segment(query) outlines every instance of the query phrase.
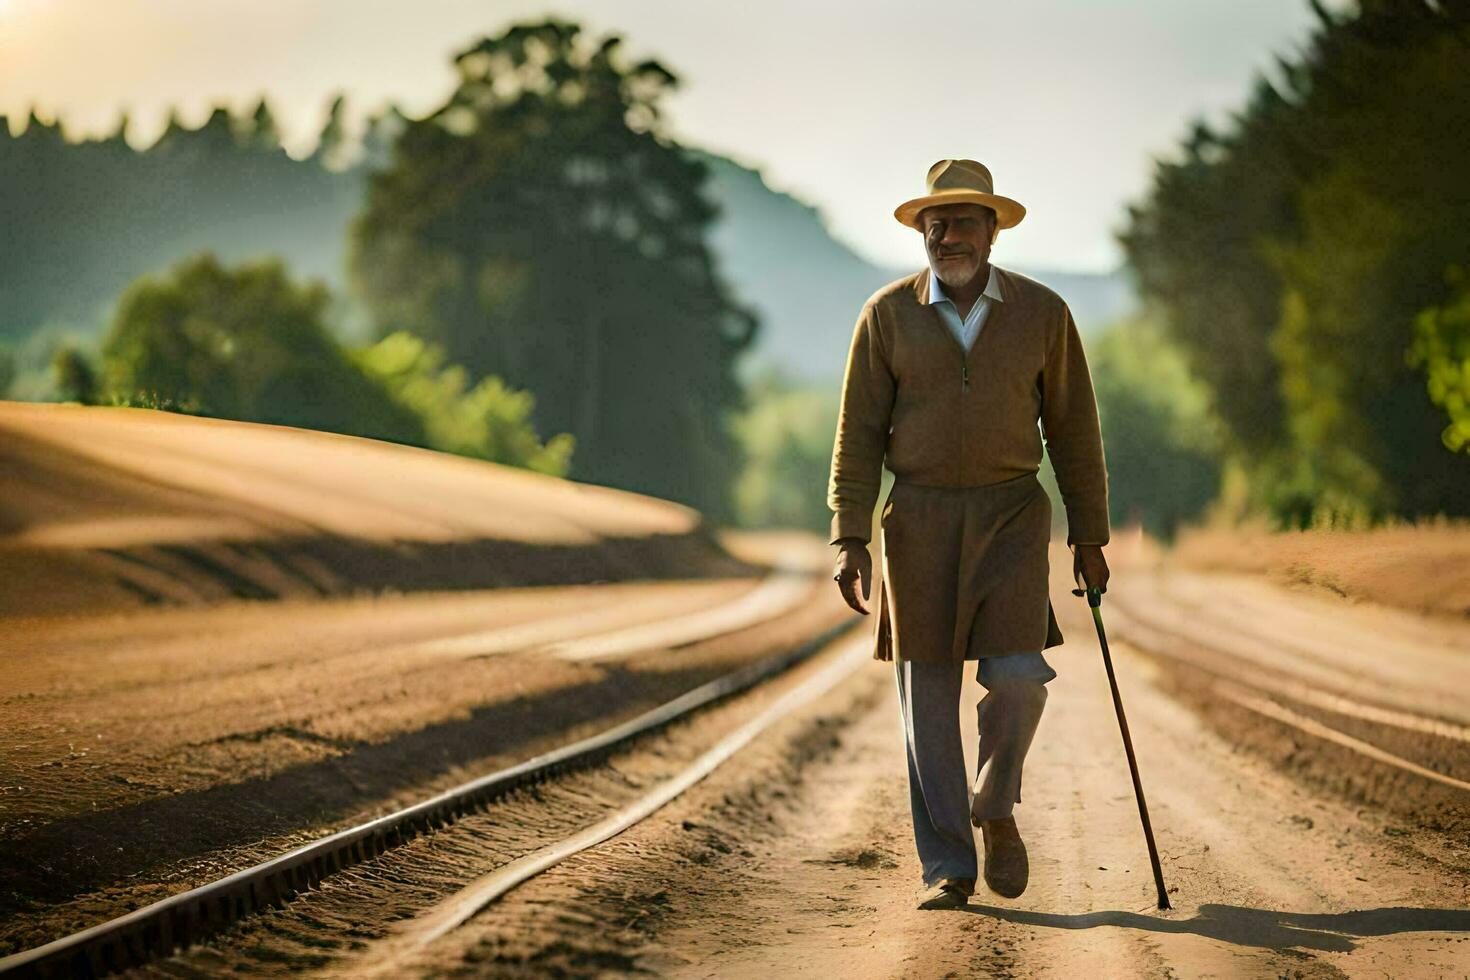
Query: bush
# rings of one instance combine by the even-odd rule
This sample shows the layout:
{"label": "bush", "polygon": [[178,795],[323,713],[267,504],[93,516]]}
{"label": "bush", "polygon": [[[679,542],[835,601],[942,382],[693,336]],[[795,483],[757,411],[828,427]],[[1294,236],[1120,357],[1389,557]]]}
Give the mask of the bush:
{"label": "bush", "polygon": [[[113,403],[309,428],[395,441],[523,467],[556,476],[567,474],[573,442],[570,435],[559,435],[543,445],[528,421],[535,403],[531,393],[509,389],[495,376],[466,391],[466,370],[456,365],[445,366],[442,351],[407,333],[396,333],[363,350],[343,349],[323,322],[331,297],[323,284],[293,284],[279,259],[270,259],[226,269],[208,252],[177,265],[165,277],[140,279],[125,292],[103,349],[105,400]],[[67,372],[57,386],[74,395],[85,392],[88,366],[79,356],[66,360]]]}
{"label": "bush", "polygon": [[769,372],[751,385],[749,408],[734,420],[733,429],[747,461],[734,487],[737,523],[750,527],[782,526],[809,529],[825,535],[832,515],[827,508],[826,493],[841,393],[827,386],[800,386],[776,372]]}
{"label": "bush", "polygon": [[1101,420],[1109,480],[1110,519],[1115,526],[1137,521],[1154,534],[1169,540],[1181,523],[1198,518],[1219,491],[1222,471],[1219,429],[1207,402],[1207,390],[1190,372],[1181,353],[1156,320],[1144,318],[1117,323],[1089,344],[1088,356]]}
{"label": "bush", "polygon": [[497,377],[488,377],[467,391],[467,373],[461,365],[444,366],[443,351],[410,333],[399,331],[371,346],[351,353],[351,357],[364,373],[386,389],[398,404],[412,411],[424,425],[427,445],[440,450],[527,468],[553,476],[566,476],[575,439],[565,432],[542,444],[529,420],[534,408],[534,398],[529,392],[512,390]]}
{"label": "bush", "polygon": [[298,285],[290,281],[280,260],[270,259],[224,269],[211,253],[182,261],[161,278],[143,277],[125,290],[102,348],[104,390],[113,402],[132,404],[173,404],[209,416],[303,427],[423,445],[425,429],[419,419],[359,370],[326,329],[323,316],[331,297],[321,283]]}
{"label": "bush", "polygon": [[56,393],[62,401],[89,404],[95,403],[98,395],[98,382],[95,370],[85,355],[74,346],[66,345],[56,351],[53,361]]}
{"label": "bush", "polygon": [[1442,409],[1449,422],[1441,433],[1441,442],[1453,453],[1470,453],[1470,275],[1458,267],[1451,270],[1448,279],[1458,293],[1449,303],[1423,311],[1415,320],[1413,341],[1405,355],[1409,367],[1422,369],[1430,401]]}

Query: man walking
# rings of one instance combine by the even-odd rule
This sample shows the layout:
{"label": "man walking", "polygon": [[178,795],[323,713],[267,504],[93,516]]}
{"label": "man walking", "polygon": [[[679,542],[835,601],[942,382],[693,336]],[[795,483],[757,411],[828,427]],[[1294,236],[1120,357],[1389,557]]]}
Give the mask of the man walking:
{"label": "man walking", "polygon": [[[1055,674],[1041,651],[1064,642],[1047,595],[1052,502],[1037,478],[1044,440],[1065,506],[1075,574],[1104,592],[1109,574],[1101,549],[1109,540],[1106,469],[1094,395],[1077,327],[1064,300],[1039,282],[989,263],[998,231],[1018,225],[1026,211],[1017,201],[994,194],[990,170],[974,160],[946,159],[929,168],[928,193],[898,206],[895,218],[923,234],[929,268],[880,288],[863,306],[850,343],[827,497],[838,554],[834,576],[847,604],[866,615],[873,567],[868,548],[884,462],[896,478],[880,519],[883,559],[874,658],[894,662],[906,742],[912,817],[923,877],[919,908],[963,906],[974,890],[978,862],[972,826],[982,830],[985,882],[998,895],[1017,897],[1029,878],[1026,852],[1012,812],[1021,795],[1021,771]],[[964,672],[972,661],[987,692],[979,706],[979,768],[972,788],[965,766],[957,713]]]}

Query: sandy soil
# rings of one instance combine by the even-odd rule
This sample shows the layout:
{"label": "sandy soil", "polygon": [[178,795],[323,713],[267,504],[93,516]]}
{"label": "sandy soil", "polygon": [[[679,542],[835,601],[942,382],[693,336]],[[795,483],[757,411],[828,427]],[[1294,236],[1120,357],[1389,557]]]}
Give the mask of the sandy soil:
{"label": "sandy soil", "polygon": [[371,440],[140,410],[0,403],[0,825],[0,949],[12,949],[88,924],[264,857],[298,842],[628,717],[754,657],[800,642],[850,616],[828,589],[780,617],[687,646],[580,664],[554,655],[554,644],[725,606],[756,591],[776,560],[826,572],[830,549],[810,534],[718,532],[690,508],[642,496]]}
{"label": "sandy soil", "polygon": [[1125,636],[1135,621],[1166,631],[1175,640],[1191,639],[1223,648],[1241,665],[1268,675],[1282,671],[1321,690],[1336,690],[1360,699],[1470,724],[1470,704],[1463,692],[1470,689],[1470,618],[1413,614],[1401,608],[1361,598],[1355,600],[1310,587],[1277,584],[1262,576],[1234,570],[1198,570],[1159,554],[1147,540],[1135,535],[1121,538],[1115,545],[1114,564],[1121,570],[1110,594],[1119,635]]}
{"label": "sandy soil", "polygon": [[1031,885],[1019,900],[1007,901],[982,890],[964,911],[918,912],[911,907],[919,875],[910,834],[897,709],[887,668],[872,663],[842,689],[779,729],[649,822],[530,881],[443,944],[423,976],[643,975],[709,977],[1177,976],[1460,977],[1470,971],[1470,849],[1462,839],[1401,825],[1379,813],[1311,789],[1252,755],[1163,692],[1154,663],[1121,651],[1119,670],[1174,910],[1156,911],[1148,862],[1099,654],[1077,607],[1059,609],[1070,642],[1052,659],[1060,669],[1028,768],[1026,799],[1016,812],[1031,853]]}
{"label": "sandy soil", "polygon": [[[78,619],[13,635],[0,700],[0,835],[12,835],[64,816],[130,804],[164,793],[197,792],[222,783],[262,779],[307,762],[342,756],[361,744],[467,717],[477,707],[590,681],[602,671],[557,660],[529,665],[522,650],[499,651],[495,632],[543,622],[557,611],[571,608],[610,626],[641,622],[730,600],[755,586],[753,580],[729,580],[534,588],[309,603],[235,604],[221,608]],[[456,641],[466,636],[484,638],[470,647]]]}
{"label": "sandy soil", "polygon": [[[741,663],[802,641],[851,617],[826,588],[785,616],[690,645],[603,661],[576,662],[536,653],[538,643],[716,606],[758,588],[755,579],[611,584],[340,601],[263,603],[61,619],[21,643],[0,692],[0,942],[14,949],[57,932],[56,922],[90,923],[279,852],[292,844],[492,770],[651,707]],[[790,559],[791,535],[738,542],[750,559],[774,547]],[[801,537],[814,560],[829,557],[821,542]]]}
{"label": "sandy soil", "polygon": [[391,443],[283,427],[198,418],[148,410],[0,402],[0,618],[71,614],[159,605],[199,605],[233,599],[313,598],[376,592],[751,574],[723,552],[699,513],[671,502]]}
{"label": "sandy soil", "polygon": [[[745,662],[851,620],[824,574],[831,550],[811,536],[716,535],[683,507],[365,440],[127,410],[0,405],[0,616],[7,615],[0,705],[0,951],[29,946],[262,859],[306,839],[590,732]],[[1171,555],[1137,535],[1119,534],[1108,552],[1115,576],[1105,608],[1175,911],[1159,913],[1087,606],[1069,595],[1071,556],[1054,547],[1052,594],[1068,643],[1048,653],[1058,670],[1017,817],[1031,847],[1032,887],[1015,903],[982,892],[964,912],[921,913],[890,667],[867,662],[840,688],[785,721],[656,817],[530,881],[429,952],[423,975],[922,976],[1470,976],[1470,863],[1461,796],[1254,714],[1221,695],[1223,681],[1444,774],[1470,778],[1468,629],[1461,600],[1462,538],[1335,539],[1293,552],[1285,539],[1184,543]],[[556,783],[391,853],[155,972],[161,975],[336,973],[367,961],[396,927],[492,865],[540,844],[665,775],[791,679],[720,708],[603,770]],[[781,619],[695,645],[606,662],[571,662],[535,652],[563,632],[634,624],[715,606],[752,591],[765,564],[801,539],[815,575],[811,600]],[[974,684],[960,717],[973,724]]]}
{"label": "sandy soil", "polygon": [[[1070,642],[1052,655],[1060,670],[1032,758],[1019,819],[1032,853],[1032,883],[1014,903],[982,892],[965,911],[921,913],[911,908],[917,881],[891,678],[885,666],[869,663],[833,694],[783,723],[685,797],[635,829],[532,880],[433,949],[418,976],[650,975],[704,977],[847,975],[856,977],[1149,975],[1341,977],[1462,976],[1470,969],[1470,852],[1464,842],[1316,789],[1238,746],[1239,727],[1203,719],[1171,695],[1167,674],[1121,641],[1115,651],[1175,910],[1154,910],[1147,862],[1098,654],[1076,603],[1058,606]],[[469,841],[447,831],[363,869],[178,962],[160,965],[158,975],[209,975],[226,968],[263,976],[314,971],[341,976],[346,965],[373,962],[375,937],[392,937],[394,920],[425,907],[486,865],[525,849],[527,831],[551,834],[586,821],[579,808],[647,786],[653,762],[667,767],[694,752],[676,745],[615,766],[615,780],[587,777],[520,801],[521,818],[491,811]]]}
{"label": "sandy soil", "polygon": [[[918,881],[891,668],[866,661],[839,688],[781,722],[684,796],[624,834],[568,859],[514,891],[426,950],[397,959],[414,924],[482,872],[591,821],[645,791],[776,694],[765,689],[592,773],[559,781],[380,858],[190,953],[145,971],[155,976],[259,975],[353,976],[389,961],[400,976],[943,977],[1462,977],[1470,972],[1470,847],[1463,836],[1438,832],[1317,783],[1293,766],[1257,751],[1249,714],[1201,714],[1179,693],[1168,663],[1120,641],[1115,654],[1174,910],[1159,912],[1105,677],[1085,606],[1060,591],[1066,566],[1054,552],[1059,614],[1069,643],[1050,654],[1058,669],[1017,814],[1031,854],[1031,887],[1015,902],[981,891],[963,911],[921,912],[912,908]],[[970,720],[979,689],[972,686],[959,718]],[[1314,742],[1297,739],[1297,758],[1317,755]]]}
{"label": "sandy soil", "polygon": [[1293,531],[1273,533],[1259,527],[1188,529],[1181,533],[1167,561],[1193,570],[1234,572],[1263,576],[1273,584],[1302,593],[1332,596],[1352,602],[1367,601],[1431,615],[1470,621],[1470,521],[1461,520],[1359,531]]}

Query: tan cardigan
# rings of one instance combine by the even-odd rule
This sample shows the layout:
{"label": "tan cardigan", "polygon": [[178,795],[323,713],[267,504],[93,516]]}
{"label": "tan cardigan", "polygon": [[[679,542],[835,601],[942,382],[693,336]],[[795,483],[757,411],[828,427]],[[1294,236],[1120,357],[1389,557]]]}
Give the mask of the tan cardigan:
{"label": "tan cardigan", "polygon": [[884,463],[900,481],[939,486],[986,486],[1039,470],[1044,436],[1068,518],[1068,544],[1106,544],[1109,539],[1106,468],[1095,399],[1079,333],[1067,304],[1048,287],[1019,273],[996,267],[1005,300],[993,304],[983,329],[967,354],[928,299],[929,273],[926,269],[885,286],[864,303],[850,345],[828,487],[832,542],[847,536],[871,541],[872,521]]}

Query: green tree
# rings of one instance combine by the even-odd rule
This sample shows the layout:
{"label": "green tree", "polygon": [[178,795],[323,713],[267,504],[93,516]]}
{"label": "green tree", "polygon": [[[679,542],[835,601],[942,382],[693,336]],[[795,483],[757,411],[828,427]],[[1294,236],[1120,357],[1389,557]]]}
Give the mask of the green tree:
{"label": "green tree", "polygon": [[360,371],[329,333],[322,319],[330,297],[321,283],[293,284],[279,259],[262,260],[227,269],[209,252],[177,264],[162,278],[144,277],[125,290],[102,348],[104,387],[114,400],[143,404],[176,403],[210,416],[304,427],[418,444],[425,442],[421,420]]}
{"label": "green tree", "polygon": [[18,374],[18,367],[16,355],[13,351],[7,348],[0,348],[0,399],[7,398]]}
{"label": "green tree", "polygon": [[68,344],[58,349],[53,360],[53,369],[55,377],[55,390],[61,401],[94,404],[98,398],[98,382],[96,372],[88,358],[75,346]]}
{"label": "green tree", "polygon": [[552,19],[481,40],[455,56],[458,85],[446,103],[423,119],[407,121],[388,166],[371,177],[365,211],[355,223],[350,261],[354,286],[377,317],[379,335],[412,328],[478,377],[493,373],[536,394],[539,426],[573,434],[578,447],[573,476],[679,500],[725,518],[730,511],[729,489],[741,465],[726,415],[742,403],[733,363],[754,337],[755,319],[733,301],[715,271],[706,236],[715,211],[704,195],[705,167],[660,134],[659,104],[677,81],[658,61],[625,62],[616,35],[591,43],[574,24]]}
{"label": "green tree", "polygon": [[442,351],[413,334],[401,330],[367,348],[352,352],[353,361],[386,389],[399,404],[413,411],[423,422],[427,445],[439,450],[522,467],[554,476],[566,476],[575,440],[563,432],[542,444],[529,420],[535,403],[530,392],[510,390],[498,377],[487,377],[472,388],[467,388],[467,372],[459,365],[445,365]]}
{"label": "green tree", "polygon": [[343,226],[362,202],[361,175],[327,171],[317,161],[292,159],[280,147],[263,98],[253,116],[233,117],[218,107],[198,129],[186,129],[172,111],[167,133],[152,146],[139,151],[127,143],[128,116],[122,113],[114,131],[101,139],[64,139],[61,125],[33,115],[30,125],[15,137],[0,118],[0,309],[0,337],[22,348],[26,338],[50,324],[61,324],[90,340],[104,332],[119,294],[132,280],[209,248],[229,262],[260,254],[281,254],[294,269],[329,278],[340,274],[346,247]]}
{"label": "green tree", "polygon": [[1110,518],[1115,526],[1137,521],[1155,535],[1169,540],[1181,524],[1199,518],[1220,490],[1222,443],[1220,425],[1210,410],[1207,386],[1189,370],[1185,357],[1156,319],[1144,317],[1115,324],[1089,342],[1088,352],[1107,458]]}
{"label": "green tree", "polygon": [[1311,462],[1320,474],[1314,483],[1326,506],[1376,519],[1392,514],[1425,515],[1444,510],[1470,513],[1470,465],[1441,446],[1442,415],[1427,397],[1423,378],[1406,363],[1405,353],[1414,340],[1414,320],[1425,307],[1449,301],[1445,270],[1470,254],[1470,203],[1458,172],[1470,130],[1470,89],[1465,68],[1470,42],[1470,10],[1435,15],[1419,4],[1394,3],[1339,26],[1323,49],[1322,62],[1333,71],[1315,86],[1303,108],[1304,137],[1323,150],[1324,158],[1297,190],[1297,229],[1267,249],[1285,284],[1276,340],[1293,452]]}
{"label": "green tree", "polygon": [[312,156],[312,160],[325,168],[334,170],[343,169],[346,162],[345,158],[348,148],[345,118],[346,94],[336,93],[328,107],[326,119],[319,134],[317,146]]}
{"label": "green tree", "polygon": [[[1291,175],[1296,164],[1296,146],[1282,135],[1278,119],[1285,111],[1285,101],[1270,83],[1262,79],[1237,134],[1221,134],[1198,122],[1181,147],[1182,161],[1159,163],[1148,200],[1129,208],[1129,224],[1120,238],[1141,290],[1165,315],[1165,324],[1187,358],[1192,373],[1205,380],[1212,392],[1249,393],[1249,397],[1217,397],[1215,406],[1236,449],[1243,453],[1259,452],[1279,443],[1285,428],[1278,367],[1269,347],[1280,306],[1280,278],[1261,250],[1261,243],[1291,227]],[[1235,149],[1249,144],[1249,153]]]}
{"label": "green tree", "polygon": [[1470,272],[1455,266],[1447,277],[1455,292],[1453,299],[1442,306],[1425,310],[1416,318],[1414,340],[1405,356],[1408,366],[1423,370],[1427,392],[1432,402],[1443,410],[1449,422],[1440,434],[1443,445],[1453,453],[1470,453]]}
{"label": "green tree", "polygon": [[739,524],[752,527],[796,527],[826,534],[832,516],[826,505],[826,490],[841,392],[822,385],[800,385],[773,369],[753,381],[749,395],[749,407],[735,420],[734,429],[747,462],[735,486],[736,513]]}
{"label": "green tree", "polygon": [[270,151],[278,151],[280,147],[280,134],[266,97],[261,96],[248,123],[241,126],[246,142]]}
{"label": "green tree", "polygon": [[1219,133],[1198,124],[1178,160],[1159,163],[1148,199],[1133,208],[1122,241],[1145,293],[1157,304],[1193,368],[1209,385],[1214,410],[1224,422],[1233,467],[1247,474],[1251,501],[1289,525],[1470,513],[1468,457],[1445,450],[1443,413],[1406,354],[1416,341],[1415,322],[1428,309],[1452,308],[1444,271],[1470,255],[1470,204],[1461,175],[1470,125],[1470,77],[1465,68],[1470,42],[1470,5],[1419,0],[1362,0],[1355,9],[1335,14],[1314,3],[1320,26],[1298,58],[1280,60],[1280,82],[1259,81],[1248,105]]}

